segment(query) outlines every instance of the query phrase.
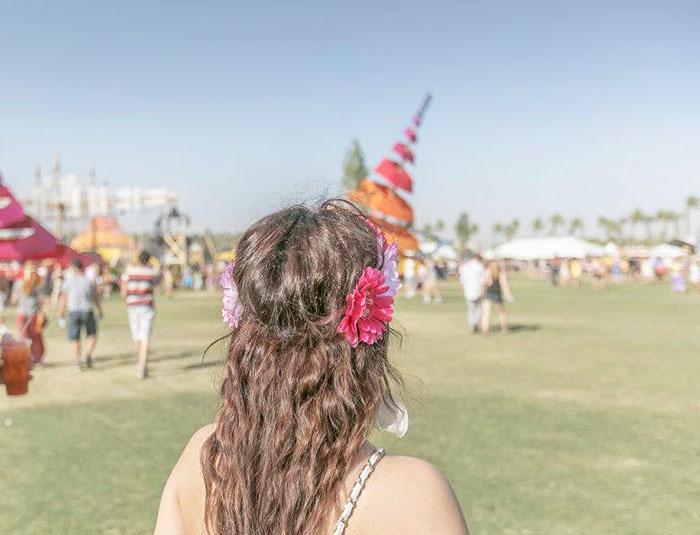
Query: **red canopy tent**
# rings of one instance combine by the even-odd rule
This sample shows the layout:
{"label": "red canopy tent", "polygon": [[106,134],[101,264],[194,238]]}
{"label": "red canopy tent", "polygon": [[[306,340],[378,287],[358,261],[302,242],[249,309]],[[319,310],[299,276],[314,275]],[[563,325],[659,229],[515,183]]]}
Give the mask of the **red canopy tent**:
{"label": "red canopy tent", "polygon": [[62,268],[66,268],[76,259],[80,260],[83,267],[93,264],[103,264],[104,262],[99,255],[93,255],[86,253],[79,253],[67,245],[58,243],[55,253],[51,256]]}
{"label": "red canopy tent", "polygon": [[10,191],[5,185],[0,184],[0,227],[5,227],[21,221],[24,217],[24,211],[22,207]]}
{"label": "red canopy tent", "polygon": [[384,158],[375,169],[375,172],[396,186],[408,192],[412,192],[412,179],[408,173],[396,162]]}
{"label": "red canopy tent", "polygon": [[[418,250],[417,238],[411,229],[414,217],[411,205],[403,198],[398,189],[411,193],[413,188],[413,179],[402,166],[402,162],[414,163],[415,159],[412,145],[417,143],[417,131],[421,124],[423,115],[431,101],[432,96],[427,94],[417,113],[413,116],[411,124],[403,130],[404,138],[393,145],[392,150],[395,155],[391,155],[381,161],[370,176],[359,183],[356,189],[347,193],[347,198],[360,205],[371,219],[383,229],[388,239],[396,244],[401,252]],[[379,180],[380,175],[384,180]]]}
{"label": "red canopy tent", "polygon": [[54,256],[58,245],[57,240],[42,226],[29,216],[25,216],[22,220],[0,229],[0,261],[18,261],[46,259]]}

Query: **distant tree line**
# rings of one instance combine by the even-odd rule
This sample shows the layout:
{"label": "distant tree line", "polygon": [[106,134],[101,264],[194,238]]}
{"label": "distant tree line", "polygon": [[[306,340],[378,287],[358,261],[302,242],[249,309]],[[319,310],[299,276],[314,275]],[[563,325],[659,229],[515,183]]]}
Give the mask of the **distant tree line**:
{"label": "distant tree line", "polygon": [[[582,218],[578,217],[565,218],[561,213],[554,213],[548,216],[538,216],[524,227],[519,219],[515,218],[509,221],[492,223],[491,234],[494,242],[509,240],[519,235],[525,227],[529,236],[546,236],[569,235],[581,237],[586,233],[590,239],[600,238],[619,243],[645,243],[650,244],[664,241],[674,236],[680,236],[682,232],[692,234],[691,222],[692,214],[700,210],[700,197],[691,194],[686,198],[683,211],[679,212],[668,209],[660,209],[653,213],[647,213],[640,209],[634,209],[631,213],[617,218],[602,216],[598,217],[596,222],[597,230],[587,228]],[[367,176],[368,172],[363,151],[358,140],[354,138],[343,162],[342,186],[348,191],[356,189],[360,181]],[[458,217],[454,229],[457,245],[464,250],[480,230],[479,225],[472,220],[467,212],[463,212]],[[442,236],[446,228],[445,222],[439,219],[433,223],[426,223],[416,229],[417,233],[425,239],[433,241],[446,241]]]}
{"label": "distant tree line", "polygon": [[[554,213],[546,217],[537,216],[524,227],[519,219],[515,218],[509,221],[493,223],[490,230],[494,243],[512,239],[521,234],[529,236],[546,236],[569,235],[580,237],[587,235],[588,239],[610,241],[618,243],[634,243],[653,244],[686,234],[692,234],[692,217],[695,212],[700,212],[700,198],[694,195],[686,197],[684,208],[682,212],[666,209],[660,209],[654,213],[646,213],[639,208],[622,217],[614,218],[602,216],[597,218],[596,225],[593,229],[587,229],[583,219],[579,217],[566,218],[562,213]],[[464,212],[459,215],[454,228],[456,243],[460,249],[465,249],[473,240],[481,228],[472,220],[468,213]],[[423,238],[435,241],[446,241],[441,236],[446,227],[444,221],[438,220],[434,223],[425,223],[416,230]]]}

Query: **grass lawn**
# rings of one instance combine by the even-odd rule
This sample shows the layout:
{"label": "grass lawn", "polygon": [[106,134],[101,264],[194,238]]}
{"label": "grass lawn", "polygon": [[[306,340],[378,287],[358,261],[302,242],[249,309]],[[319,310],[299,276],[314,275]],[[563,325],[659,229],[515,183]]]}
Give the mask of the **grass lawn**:
{"label": "grass lawn", "polygon": [[[603,291],[548,288],[544,282],[517,280],[512,284],[518,301],[509,308],[515,329],[510,335],[472,336],[466,332],[465,307],[456,284],[445,284],[443,305],[423,305],[415,300],[398,302],[397,322],[406,335],[402,347],[394,350],[393,359],[406,376],[412,428],[402,441],[378,433],[374,440],[392,452],[420,456],[438,465],[451,479],[474,534],[687,534],[700,532],[700,295],[673,296],[666,286],[624,287]],[[116,298],[107,304],[95,371],[74,374],[63,334],[53,324],[48,332],[49,367],[36,372],[28,395],[13,399],[0,394],[0,534],[138,534],[152,531],[160,489],[191,432],[214,416],[222,353],[217,346],[202,361],[202,349],[225,330],[219,320],[217,297],[182,293],[170,301],[160,300],[156,329],[152,380],[138,382],[122,304]]]}

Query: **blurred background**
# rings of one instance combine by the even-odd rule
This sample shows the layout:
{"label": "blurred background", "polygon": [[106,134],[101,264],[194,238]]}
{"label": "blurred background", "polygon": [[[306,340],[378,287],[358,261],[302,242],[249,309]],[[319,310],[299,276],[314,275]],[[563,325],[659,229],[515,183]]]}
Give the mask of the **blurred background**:
{"label": "blurred background", "polygon": [[[353,2],[122,2],[0,2],[0,300],[3,307],[0,405],[0,533],[150,533],[162,485],[190,434],[215,416],[223,353],[220,344],[201,357],[208,344],[222,334],[219,274],[235,257],[238,235],[256,219],[287,204],[342,195],[359,205],[400,248],[402,281],[395,322],[406,338],[391,357],[407,379],[406,399],[412,419],[409,435],[400,440],[378,433],[373,439],[391,452],[426,457],[450,477],[474,533],[695,533],[700,519],[700,411],[698,323],[700,319],[700,6],[694,2]],[[159,277],[149,379],[138,382],[121,285],[126,266],[145,248]],[[62,287],[76,258],[99,290],[103,310],[92,368],[78,374],[60,314]]]}

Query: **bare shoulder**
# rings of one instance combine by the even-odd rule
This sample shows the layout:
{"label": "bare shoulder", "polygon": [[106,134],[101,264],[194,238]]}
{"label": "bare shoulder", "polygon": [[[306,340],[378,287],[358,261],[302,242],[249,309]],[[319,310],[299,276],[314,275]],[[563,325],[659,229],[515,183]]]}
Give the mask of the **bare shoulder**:
{"label": "bare shoulder", "polygon": [[162,494],[155,531],[155,535],[182,535],[202,532],[205,491],[200,460],[202,446],[215,430],[215,424],[209,424],[196,431],[189,440],[172,471],[166,483]]}
{"label": "bare shoulder", "polygon": [[212,435],[215,430],[215,424],[209,424],[202,427],[195,432],[189,440],[172,472],[171,477],[177,481],[179,486],[186,488],[197,481],[197,477],[201,478],[201,468],[200,457],[202,448],[206,440]]}
{"label": "bare shoulder", "polygon": [[463,512],[448,480],[435,466],[421,459],[403,456],[386,456],[377,466],[374,474],[370,479],[367,486],[367,517],[374,525],[378,522],[383,526],[382,533],[461,535],[469,535]]}
{"label": "bare shoulder", "polygon": [[200,428],[193,434],[185,448],[182,455],[186,454],[189,456],[194,455],[198,459],[202,447],[205,441],[215,432],[216,424],[212,423]]}

